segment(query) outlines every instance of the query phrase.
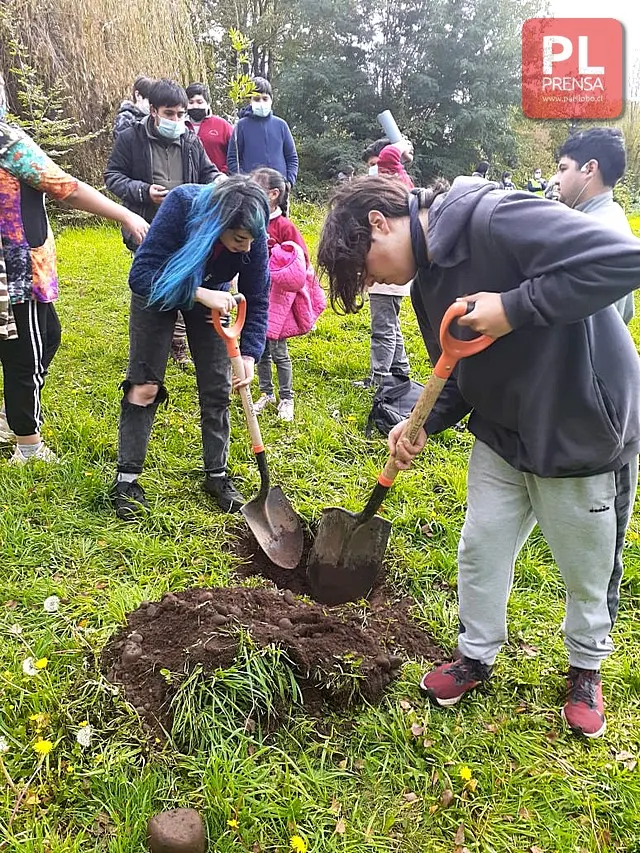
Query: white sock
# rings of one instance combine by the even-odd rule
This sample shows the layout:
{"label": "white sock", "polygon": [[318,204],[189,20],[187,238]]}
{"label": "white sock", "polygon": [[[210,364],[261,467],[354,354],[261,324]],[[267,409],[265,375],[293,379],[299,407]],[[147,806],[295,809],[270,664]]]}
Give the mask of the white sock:
{"label": "white sock", "polygon": [[18,443],[17,447],[22,456],[26,458],[30,458],[31,456],[35,455],[42,445],[42,441],[35,444],[28,444],[24,445]]}
{"label": "white sock", "polygon": [[117,472],[116,482],[122,482],[129,483],[133,482],[137,479],[139,475],[134,473],[129,473]]}

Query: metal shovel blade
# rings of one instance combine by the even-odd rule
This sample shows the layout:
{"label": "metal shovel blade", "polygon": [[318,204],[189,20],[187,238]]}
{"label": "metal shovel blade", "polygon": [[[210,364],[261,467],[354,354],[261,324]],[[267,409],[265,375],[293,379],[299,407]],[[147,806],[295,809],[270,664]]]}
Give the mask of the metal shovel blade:
{"label": "metal shovel blade", "polygon": [[284,569],[294,569],[299,563],[302,556],[304,541],[303,531],[298,517],[279,486],[270,487],[264,499],[260,494],[242,506],[241,511],[262,550],[272,562]]}
{"label": "metal shovel blade", "polygon": [[381,568],[392,525],[389,521],[376,515],[362,523],[359,515],[339,508],[325,508],[322,513],[316,538],[308,559],[307,574],[314,599],[329,606],[356,600],[367,595],[371,589]]}

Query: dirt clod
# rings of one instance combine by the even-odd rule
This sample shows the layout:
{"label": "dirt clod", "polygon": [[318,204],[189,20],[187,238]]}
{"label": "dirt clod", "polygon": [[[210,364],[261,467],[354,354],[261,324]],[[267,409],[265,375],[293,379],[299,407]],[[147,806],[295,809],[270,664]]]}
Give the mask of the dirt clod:
{"label": "dirt clod", "polygon": [[163,812],[151,818],[148,825],[148,839],[151,853],[205,853],[206,845],[206,839],[204,825],[200,816],[194,809],[177,809]]}

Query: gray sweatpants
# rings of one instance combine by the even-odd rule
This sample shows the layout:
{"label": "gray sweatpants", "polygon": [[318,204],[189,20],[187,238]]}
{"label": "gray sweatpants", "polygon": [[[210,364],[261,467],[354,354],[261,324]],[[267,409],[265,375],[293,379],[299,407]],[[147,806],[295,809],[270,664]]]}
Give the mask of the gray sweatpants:
{"label": "gray sweatpants", "polygon": [[517,471],[482,442],[477,440],[472,451],[469,464],[467,510],[458,551],[459,574],[458,581],[460,627],[458,645],[462,655],[492,665],[507,636],[506,611],[513,580],[516,557],[537,522],[549,546],[564,581],[566,592],[566,610],[563,628],[570,666],[596,670],[613,649],[610,633],[617,614],[622,573],[622,551],[626,529],[632,512],[638,477],[638,458],[617,471],[581,478],[543,478]]}
{"label": "gray sweatpants", "polygon": [[292,364],[286,339],[281,340],[267,340],[262,358],[258,361],[257,369],[260,391],[273,396],[274,390],[271,365],[276,364],[280,400],[293,400],[293,384]]}
{"label": "gray sweatpants", "polygon": [[398,296],[379,294],[370,294],[371,337],[370,346],[370,363],[371,377],[375,384],[379,384],[383,378],[391,373],[408,376],[410,371],[410,365],[405,352],[404,342],[399,320],[402,297]]}

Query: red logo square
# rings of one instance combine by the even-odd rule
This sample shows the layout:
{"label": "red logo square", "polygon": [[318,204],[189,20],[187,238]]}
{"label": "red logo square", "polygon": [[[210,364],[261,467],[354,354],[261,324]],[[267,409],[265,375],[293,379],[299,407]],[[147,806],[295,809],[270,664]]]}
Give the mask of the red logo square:
{"label": "red logo square", "polygon": [[544,119],[609,119],[618,117],[623,111],[623,77],[624,31],[621,23],[615,19],[563,18],[533,18],[525,21],[522,28],[522,108],[526,117]]}

